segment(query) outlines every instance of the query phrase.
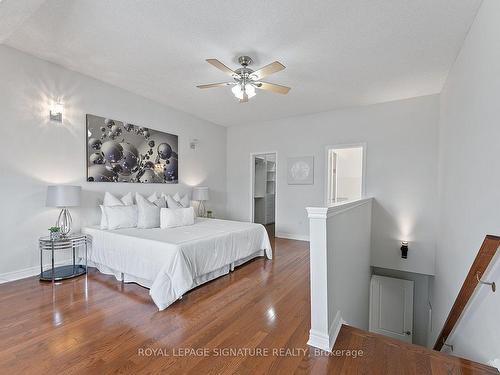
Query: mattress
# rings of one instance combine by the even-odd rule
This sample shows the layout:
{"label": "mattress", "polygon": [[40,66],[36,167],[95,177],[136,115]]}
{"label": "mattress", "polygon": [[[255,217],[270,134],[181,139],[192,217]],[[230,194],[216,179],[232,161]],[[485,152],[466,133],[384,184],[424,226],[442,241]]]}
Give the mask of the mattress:
{"label": "mattress", "polygon": [[265,255],[268,259],[272,259],[272,251],[268,235],[264,227],[259,224],[224,220],[197,218],[194,225],[164,229],[157,228],[149,229],[132,228],[113,230],[102,230],[98,227],[85,227],[81,230],[92,237],[92,245],[88,251],[89,265],[97,267],[101,272],[115,275],[118,279],[123,272],[126,282],[132,281],[150,289],[150,295],[159,309],[163,310],[178,299],[185,293],[196,286],[229,272],[233,267],[260,255]]}

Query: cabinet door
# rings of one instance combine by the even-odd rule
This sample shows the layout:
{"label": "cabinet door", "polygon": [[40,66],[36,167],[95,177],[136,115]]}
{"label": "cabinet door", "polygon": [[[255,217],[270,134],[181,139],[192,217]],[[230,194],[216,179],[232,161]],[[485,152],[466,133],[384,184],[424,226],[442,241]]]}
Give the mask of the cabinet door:
{"label": "cabinet door", "polygon": [[387,336],[411,343],[413,335],[413,293],[414,285],[413,281],[373,275],[371,280],[370,295],[370,311],[369,330]]}

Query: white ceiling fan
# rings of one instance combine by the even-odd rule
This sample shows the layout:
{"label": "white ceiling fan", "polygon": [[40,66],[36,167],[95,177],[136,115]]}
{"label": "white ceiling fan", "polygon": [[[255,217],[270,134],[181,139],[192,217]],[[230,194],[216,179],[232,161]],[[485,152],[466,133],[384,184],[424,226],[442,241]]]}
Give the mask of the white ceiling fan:
{"label": "white ceiling fan", "polygon": [[201,85],[196,86],[201,89],[229,86],[233,86],[232,91],[236,98],[242,103],[248,102],[248,99],[256,95],[255,88],[270,91],[286,95],[291,88],[284,86],[261,81],[261,79],[275,73],[285,69],[284,65],[277,61],[267,65],[255,71],[247,67],[252,63],[252,59],[248,56],[240,56],[238,60],[242,67],[233,71],[217,59],[206,59],[207,62],[233,78],[234,81]]}

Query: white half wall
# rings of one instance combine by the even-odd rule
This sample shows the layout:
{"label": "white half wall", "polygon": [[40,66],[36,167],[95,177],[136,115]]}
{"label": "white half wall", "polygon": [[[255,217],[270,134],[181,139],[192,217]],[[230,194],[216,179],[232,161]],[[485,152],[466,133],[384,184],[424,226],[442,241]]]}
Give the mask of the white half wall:
{"label": "white half wall", "polygon": [[[437,206],[437,138],[439,115],[439,96],[428,96],[419,98],[295,117],[245,126],[228,128],[227,149],[227,210],[231,219],[250,221],[250,153],[256,152],[278,151],[276,233],[292,238],[307,239],[309,235],[308,222],[304,207],[325,205],[325,177],[326,145],[366,143],[366,195],[375,197],[373,211],[372,246],[374,266],[428,274],[434,274],[435,239]],[[287,185],[287,157],[314,155],[314,185]],[[408,259],[403,261],[400,251],[401,240],[411,241]]]}
{"label": "white half wall", "polygon": [[308,207],[307,211],[310,224],[310,259],[311,301],[311,328],[308,344],[324,350],[331,350],[342,324],[345,323],[364,330],[368,330],[369,310],[369,289],[371,274],[370,259],[371,251],[372,199],[363,199],[348,203],[344,203],[329,207]]}
{"label": "white half wall", "polygon": [[[217,217],[224,217],[226,204],[225,198],[226,182],[226,128],[207,122],[83,75],[76,73],[5,46],[0,45],[0,108],[2,132],[0,139],[1,175],[2,182],[0,230],[2,241],[0,252],[0,278],[13,278],[35,272],[39,270],[38,236],[47,234],[47,228],[53,225],[58,215],[58,209],[45,207],[46,185],[62,183],[83,185],[83,207],[72,210],[76,231],[81,223],[96,223],[98,216],[97,201],[102,198],[104,191],[121,194],[131,191],[149,194],[155,191],[170,193],[190,190],[191,186],[201,184],[210,187],[211,200],[207,203]],[[180,185],[155,184],[86,183],[86,150],[85,117],[87,113],[103,116],[173,133],[179,135],[179,171]],[[58,98],[62,98],[65,107],[64,124],[49,122],[49,104]],[[200,139],[196,150],[189,149],[189,141],[194,138]]]}
{"label": "white half wall", "polygon": [[[450,72],[441,96],[441,112],[439,146],[440,151],[439,160],[440,176],[439,180],[440,220],[436,262],[436,274],[432,296],[433,302],[433,324],[432,343],[436,339],[472,263],[486,234],[500,234],[500,176],[499,170],[500,110],[500,3],[496,0],[484,0],[456,61]],[[454,354],[484,363],[500,357],[500,323],[498,319],[500,301],[498,290],[496,294],[490,293],[474,307],[474,313],[467,314],[467,322],[461,322],[460,331],[453,337]]]}

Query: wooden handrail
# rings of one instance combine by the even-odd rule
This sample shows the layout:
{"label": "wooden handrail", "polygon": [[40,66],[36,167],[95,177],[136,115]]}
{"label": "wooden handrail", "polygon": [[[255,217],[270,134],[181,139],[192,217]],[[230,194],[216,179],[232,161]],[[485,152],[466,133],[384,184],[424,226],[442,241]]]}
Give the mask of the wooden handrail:
{"label": "wooden handrail", "polygon": [[500,237],[491,235],[487,235],[484,240],[468,273],[447,318],[447,319],[434,346],[434,350],[441,350],[447,339],[457,323],[469,300],[472,296],[479,282],[478,280],[485,272],[500,245]]}

